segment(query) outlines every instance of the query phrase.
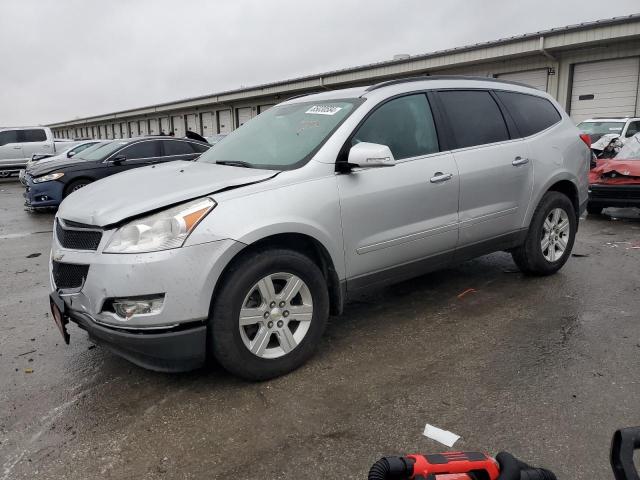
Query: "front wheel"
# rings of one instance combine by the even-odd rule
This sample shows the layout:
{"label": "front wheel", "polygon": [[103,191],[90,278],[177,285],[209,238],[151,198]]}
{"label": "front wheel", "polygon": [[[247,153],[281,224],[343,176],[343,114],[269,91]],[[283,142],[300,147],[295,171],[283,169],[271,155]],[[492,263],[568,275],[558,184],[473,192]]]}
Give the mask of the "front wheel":
{"label": "front wheel", "polygon": [[577,227],[577,220],[574,208],[568,197],[561,193],[552,191],[545,194],[534,212],[524,244],[512,251],[513,258],[520,270],[527,274],[534,275],[549,275],[555,273],[566,263],[574,244]]}
{"label": "front wheel", "polygon": [[264,380],[282,375],[297,368],[310,358],[318,344],[326,326],[329,310],[329,299],[326,281],[318,266],[307,257],[297,252],[283,249],[270,249],[264,251],[248,253],[232,266],[221,280],[223,284],[217,293],[209,322],[210,345],[214,356],[223,367],[232,373],[249,380]]}
{"label": "front wheel", "polygon": [[81,180],[76,180],[70,183],[66,188],[64,194],[64,198],[65,198],[72,193],[82,188],[91,183],[92,183],[92,181],[88,179],[79,179]]}

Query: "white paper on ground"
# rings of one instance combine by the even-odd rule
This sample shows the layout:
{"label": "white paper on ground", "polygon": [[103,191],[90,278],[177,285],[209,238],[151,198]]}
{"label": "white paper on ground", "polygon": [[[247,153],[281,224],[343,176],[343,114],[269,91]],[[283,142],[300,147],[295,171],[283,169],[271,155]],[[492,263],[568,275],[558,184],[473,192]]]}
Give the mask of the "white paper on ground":
{"label": "white paper on ground", "polygon": [[426,424],[423,435],[427,437],[437,441],[451,448],[461,436],[455,434],[455,433],[438,428],[429,424]]}

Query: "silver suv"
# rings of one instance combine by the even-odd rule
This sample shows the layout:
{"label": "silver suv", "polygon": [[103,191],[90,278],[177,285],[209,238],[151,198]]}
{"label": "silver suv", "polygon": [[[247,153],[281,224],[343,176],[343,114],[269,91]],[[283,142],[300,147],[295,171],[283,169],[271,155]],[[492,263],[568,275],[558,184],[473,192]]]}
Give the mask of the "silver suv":
{"label": "silver suv", "polygon": [[128,171],[94,183],[70,195],[60,206],[55,222],[51,260],[52,310],[67,340],[66,324],[70,318],[95,340],[143,367],[169,371],[196,368],[210,355],[231,372],[249,379],[265,379],[289,372],[308,359],[318,345],[330,314],[339,314],[348,295],[395,282],[493,251],[508,250],[522,271],[536,276],[555,273],[568,259],[587,199],[590,152],[570,118],[548,94],[523,85],[488,79],[427,77],[315,94],[290,100],[266,111],[223,139],[194,162],[174,162]]}

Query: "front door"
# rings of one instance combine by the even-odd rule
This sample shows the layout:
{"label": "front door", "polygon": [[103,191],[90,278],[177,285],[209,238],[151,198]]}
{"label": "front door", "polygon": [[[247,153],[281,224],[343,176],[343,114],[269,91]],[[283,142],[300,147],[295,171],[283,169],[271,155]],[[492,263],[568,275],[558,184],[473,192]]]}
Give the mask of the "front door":
{"label": "front door", "polygon": [[428,100],[424,94],[413,94],[390,100],[377,108],[356,131],[350,144],[366,142],[388,145],[395,157],[395,166],[385,168],[355,170],[350,173],[337,176],[340,199],[349,291],[370,285],[407,278],[423,271],[445,265],[450,261],[457,242],[458,230],[458,205],[459,183],[457,168],[452,153],[439,151],[439,144]]}

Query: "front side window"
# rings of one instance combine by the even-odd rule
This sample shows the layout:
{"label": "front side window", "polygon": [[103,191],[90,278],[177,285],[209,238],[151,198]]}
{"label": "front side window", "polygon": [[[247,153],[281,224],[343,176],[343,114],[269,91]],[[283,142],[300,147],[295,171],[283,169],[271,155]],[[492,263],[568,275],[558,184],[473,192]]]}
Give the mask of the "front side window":
{"label": "front side window", "polygon": [[438,140],[435,125],[427,99],[425,94],[415,94],[401,97],[388,101],[375,110],[358,129],[352,139],[352,145],[362,142],[381,144],[389,147],[396,160],[430,154],[439,151]]}
{"label": "front side window", "polygon": [[159,141],[144,141],[142,142],[136,143],[124,149],[118,153],[118,156],[122,155],[128,160],[158,157],[160,156],[160,146]]}
{"label": "front side window", "polygon": [[195,153],[189,142],[179,141],[163,140],[164,150],[164,156],[183,155],[190,155]]}
{"label": "front side window", "polygon": [[627,138],[632,137],[640,131],[640,121],[634,121],[629,123],[625,136]]}
{"label": "front side window", "polygon": [[114,152],[124,147],[129,142],[123,141],[114,141],[112,142],[105,142],[104,144],[100,144],[95,148],[90,148],[76,155],[73,159],[79,159],[91,161],[98,161],[106,159],[110,155]]}
{"label": "front side window", "polygon": [[307,162],[324,142],[353,111],[361,102],[360,98],[346,100],[320,100],[313,102],[303,102],[276,106],[261,114],[231,133],[222,141],[213,146],[196,160],[209,163],[236,162],[250,168],[260,168],[282,170],[297,168]]}
{"label": "front side window", "polygon": [[20,131],[22,135],[23,141],[28,143],[31,142],[42,142],[47,140],[46,134],[43,129],[28,129]]}
{"label": "front side window", "polygon": [[561,116],[553,105],[547,99],[537,96],[513,92],[497,91],[496,94],[506,107],[513,119],[520,134],[525,137],[535,134],[557,123],[561,120]]}
{"label": "front side window", "polygon": [[85,144],[82,144],[72,148],[69,153],[71,153],[75,155],[87,149],[96,145],[98,145],[95,143],[89,143]]}
{"label": "front side window", "polygon": [[17,143],[17,131],[13,130],[6,130],[0,132],[0,146],[7,145],[5,144]]}
{"label": "front side window", "polygon": [[442,91],[438,93],[441,100],[455,138],[457,148],[462,148],[504,141],[510,138],[503,116],[497,104],[488,91]]}

